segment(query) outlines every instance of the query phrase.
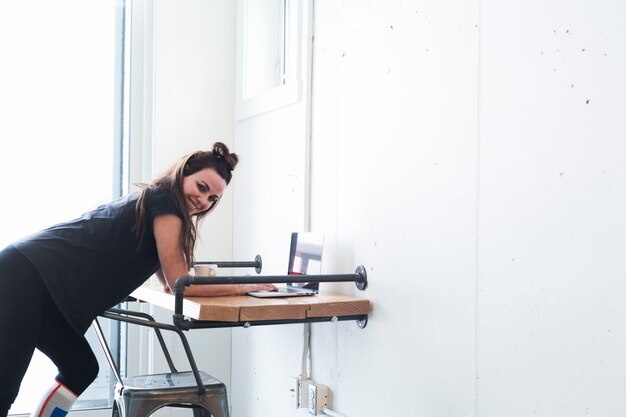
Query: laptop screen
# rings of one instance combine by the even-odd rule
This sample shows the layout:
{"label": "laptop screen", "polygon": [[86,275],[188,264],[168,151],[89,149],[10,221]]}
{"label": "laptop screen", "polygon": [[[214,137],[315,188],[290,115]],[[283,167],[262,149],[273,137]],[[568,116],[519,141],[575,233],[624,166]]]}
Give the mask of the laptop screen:
{"label": "laptop screen", "polygon": [[[321,267],[323,247],[323,235],[319,233],[307,232],[294,232],[291,236],[291,240],[288,270],[288,275],[317,275],[321,274]],[[317,290],[320,284],[316,282],[306,284],[302,283],[292,283],[291,286],[303,287]]]}

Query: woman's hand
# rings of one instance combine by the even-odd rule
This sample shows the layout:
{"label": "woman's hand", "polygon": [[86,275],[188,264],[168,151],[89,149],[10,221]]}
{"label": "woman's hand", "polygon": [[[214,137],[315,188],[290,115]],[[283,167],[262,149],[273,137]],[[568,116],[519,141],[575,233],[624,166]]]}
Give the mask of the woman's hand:
{"label": "woman's hand", "polygon": [[242,288],[241,294],[245,294],[249,292],[258,291],[276,291],[277,287],[273,284],[269,283],[263,283],[261,284],[241,284]]}

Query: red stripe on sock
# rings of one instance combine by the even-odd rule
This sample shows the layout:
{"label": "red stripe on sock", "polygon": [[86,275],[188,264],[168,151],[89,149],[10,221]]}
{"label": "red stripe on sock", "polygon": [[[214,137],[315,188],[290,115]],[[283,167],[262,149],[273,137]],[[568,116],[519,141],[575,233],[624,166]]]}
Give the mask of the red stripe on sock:
{"label": "red stripe on sock", "polygon": [[45,410],[48,403],[51,399],[52,397],[61,386],[63,384],[58,383],[57,387],[56,387],[46,399],[38,415],[38,417],[42,417],[43,411]]}

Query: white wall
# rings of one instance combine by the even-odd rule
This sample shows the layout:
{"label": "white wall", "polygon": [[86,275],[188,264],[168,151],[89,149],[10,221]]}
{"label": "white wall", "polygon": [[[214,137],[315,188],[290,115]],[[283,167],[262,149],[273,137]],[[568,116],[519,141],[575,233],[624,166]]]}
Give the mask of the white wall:
{"label": "white wall", "polygon": [[[154,7],[153,24],[153,55],[146,58],[149,62],[146,76],[153,77],[153,95],[146,99],[144,111],[149,124],[145,129],[145,135],[152,135],[152,150],[144,149],[146,153],[152,155],[152,160],[144,162],[151,165],[149,175],[159,175],[184,154],[201,149],[208,150],[214,142],[218,140],[233,146],[235,34],[233,24],[235,8],[230,0],[188,0],[181,2],[174,0],[155,0]],[[227,191],[219,206],[205,221],[201,228],[196,256],[198,260],[232,260],[232,191]],[[231,332],[228,328],[218,330],[189,332],[187,336],[192,344],[199,369],[205,370],[226,383],[230,384],[230,356]],[[148,364],[149,371],[162,371],[168,368],[157,352],[154,363]],[[173,344],[179,367],[184,369],[185,358],[180,344]],[[155,314],[165,322],[171,322],[171,312],[156,308]],[[143,349],[159,349],[154,346]],[[170,334],[169,340],[177,339]]]}
{"label": "white wall", "polygon": [[[313,84],[312,229],[323,231],[327,237],[326,271],[351,271],[358,263],[367,266],[370,288],[363,295],[372,300],[374,309],[366,328],[360,331],[354,324],[316,325],[313,330],[313,378],[330,386],[333,393],[333,408],[349,416],[472,415],[474,407],[475,353],[475,310],[476,126],[477,8],[469,2],[401,3],[357,2],[340,4],[316,2]],[[345,290],[360,295],[353,285],[344,285]]]}
{"label": "white wall", "polygon": [[[278,110],[236,122],[235,127],[235,149],[241,156],[241,162],[234,175],[233,252],[235,259],[249,259],[259,252],[263,257],[263,274],[286,274],[291,231],[302,230],[307,223],[307,148],[308,141],[306,136],[309,110],[308,100],[304,99],[297,103]],[[232,378],[230,398],[233,416],[276,416],[291,412],[289,397],[291,382],[289,376],[297,376],[300,372],[301,341],[302,325],[287,325],[245,329],[239,328],[233,329],[232,357]],[[308,49],[302,48],[299,58],[305,63]],[[284,365],[276,368],[274,364],[282,361]],[[276,343],[280,340],[289,341],[285,343]]]}
{"label": "white wall", "polygon": [[[370,288],[361,294],[348,285],[336,285],[333,290],[367,296],[375,307],[364,331],[352,323],[313,324],[312,376],[332,389],[333,408],[348,416],[542,416],[623,415],[626,363],[623,353],[626,342],[624,266],[619,256],[626,248],[625,196],[626,168],[622,161],[626,153],[624,108],[626,60],[625,6],[620,2],[521,2],[484,0],[436,2],[316,1],[315,8],[311,166],[311,229],[326,233],[325,272],[347,272],[362,262],[369,270]],[[235,147],[244,156],[234,192],[234,255],[248,256],[262,252],[268,273],[283,273],[288,233],[306,225],[306,141],[301,104],[236,124]],[[289,408],[289,377],[299,374],[302,326],[233,330],[233,366],[231,400],[234,417],[307,415]],[[267,362],[281,357],[285,363],[276,369]]]}
{"label": "white wall", "polygon": [[626,362],[623,353],[626,342],[624,263],[626,223],[626,166],[623,161],[626,151],[624,110],[626,55],[624,47],[626,6],[623,2],[527,2],[523,3],[488,1],[481,3],[480,96],[480,176],[478,229],[478,318],[479,408],[481,416],[523,415],[616,416],[625,414]]}

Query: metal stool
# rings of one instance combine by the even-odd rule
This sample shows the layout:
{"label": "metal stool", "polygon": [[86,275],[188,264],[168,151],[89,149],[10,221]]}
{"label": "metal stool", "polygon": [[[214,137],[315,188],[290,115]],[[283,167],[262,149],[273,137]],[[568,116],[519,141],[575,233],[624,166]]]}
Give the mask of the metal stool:
{"label": "metal stool", "polygon": [[[195,417],[229,417],[226,387],[223,383],[211,376],[198,370],[187,340],[181,330],[174,326],[156,322],[153,317],[145,313],[119,309],[111,309],[103,313],[102,317],[153,328],[155,332],[170,369],[169,373],[143,375],[122,379],[118,368],[114,361],[98,320],[94,320],[94,328],[116,379],[113,409],[113,417],[146,417],[163,407],[174,407],[191,408]],[[180,372],[176,370],[161,334],[160,329],[174,331],[179,335],[192,370],[184,372]]]}

